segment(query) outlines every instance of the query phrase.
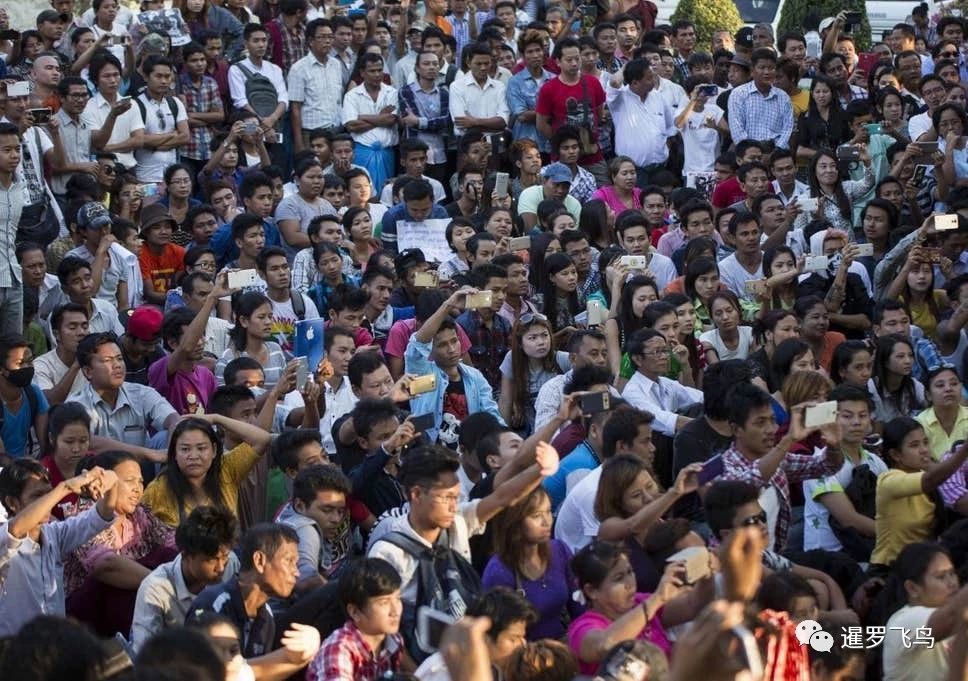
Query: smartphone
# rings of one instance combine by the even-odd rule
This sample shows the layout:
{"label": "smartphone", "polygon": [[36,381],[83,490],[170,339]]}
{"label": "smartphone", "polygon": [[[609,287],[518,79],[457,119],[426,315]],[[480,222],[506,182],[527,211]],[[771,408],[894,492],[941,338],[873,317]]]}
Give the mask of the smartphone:
{"label": "smartphone", "polygon": [[30,86],[28,82],[24,81],[17,82],[7,85],[7,92],[8,98],[28,97],[30,94]]}
{"label": "smartphone", "polygon": [[819,205],[818,198],[814,197],[797,197],[797,204],[804,212],[811,213],[816,213]]}
{"label": "smartphone", "polygon": [[308,357],[304,356],[300,356],[295,358],[298,363],[296,373],[296,389],[301,392],[304,388],[309,378],[309,370]]}
{"label": "smartphone", "polygon": [[125,45],[127,42],[127,36],[112,36],[112,44],[117,46],[120,45]]}
{"label": "smartphone", "polygon": [[582,4],[582,29],[587,32],[592,30],[597,22],[598,14],[598,6],[596,2],[592,4]]}
{"label": "smartphone", "polygon": [[434,391],[436,388],[436,378],[435,374],[426,374],[414,378],[409,385],[409,392],[411,396],[415,396],[421,394]]}
{"label": "smartphone", "polygon": [[513,253],[515,252],[529,250],[531,245],[531,236],[524,236],[522,237],[516,237],[511,239],[509,245],[509,250]]}
{"label": "smartphone", "polygon": [[142,196],[146,198],[157,196],[159,191],[157,184],[151,183],[149,184],[145,184],[141,186]]}
{"label": "smartphone", "polygon": [[0,40],[17,40],[20,36],[20,32],[12,29],[6,29],[4,30],[0,30]]}
{"label": "smartphone", "polygon": [[915,170],[912,177],[912,181],[915,185],[920,186],[923,182],[927,173],[929,166],[924,164],[921,164],[916,166]]}
{"label": "smartphone", "polygon": [[759,295],[765,288],[765,280],[746,280],[744,284],[746,292],[752,295]]}
{"label": "smartphone", "polygon": [[489,308],[492,304],[492,291],[478,291],[480,292],[468,294],[466,297],[465,307],[469,309]]}
{"label": "smartphone", "polygon": [[414,286],[432,288],[438,285],[439,278],[436,271],[424,271],[415,273],[414,278]]}
{"label": "smartphone", "polygon": [[[757,640],[751,631],[743,626],[739,625],[731,629],[732,635],[736,637],[743,652],[744,659],[744,668],[749,670],[749,678],[756,679],[762,678],[764,673],[764,667],[759,647]],[[724,649],[731,649],[728,645]]]}
{"label": "smartphone", "polygon": [[939,146],[937,141],[932,142],[919,142],[911,143],[919,150],[921,158],[930,158],[939,151]]}
{"label": "smartphone", "polygon": [[127,96],[123,97],[118,97],[116,101],[116,105],[120,105],[126,103],[130,101],[131,97]]}
{"label": "smartphone", "polygon": [[258,123],[249,121],[245,123],[243,129],[243,134],[250,135],[256,134],[260,127]]}
{"label": "smartphone", "polygon": [[878,123],[871,123],[864,126],[868,134],[868,135],[883,134],[883,128],[882,124]]}
{"label": "smartphone", "polygon": [[601,391],[580,396],[580,404],[582,415],[590,415],[610,410],[610,393],[607,391]]}
{"label": "smartphone", "polygon": [[602,303],[597,300],[589,300],[586,305],[586,311],[587,315],[586,319],[586,323],[589,327],[603,324],[605,321],[605,315]]}
{"label": "smartphone", "polygon": [[428,413],[418,416],[410,416],[409,419],[414,428],[415,432],[422,433],[436,426],[434,413]]}
{"label": "smartphone", "polygon": [[259,281],[258,272],[254,269],[246,269],[242,270],[232,271],[228,273],[228,284],[229,288],[243,288],[249,286],[257,285]]}
{"label": "smartphone", "polygon": [[947,214],[943,215],[934,215],[934,228],[935,232],[942,231],[954,230],[958,228],[958,215],[954,214]]}
{"label": "smartphone", "polygon": [[281,141],[278,133],[271,131],[264,133],[263,138],[264,143],[269,144],[279,143]]}
{"label": "smartphone", "polygon": [[638,256],[631,255],[627,256],[621,256],[620,262],[631,270],[643,270],[647,268],[648,264],[647,260],[645,256]]}
{"label": "smartphone", "polygon": [[927,247],[922,249],[923,257],[924,261],[933,264],[940,264],[942,255],[941,254],[941,249],[937,247]]}
{"label": "smartphone", "polygon": [[808,272],[821,272],[827,269],[829,262],[829,257],[822,255],[815,255],[811,256],[806,256],[804,270]]}
{"label": "smartphone", "polygon": [[808,406],[805,411],[804,424],[806,428],[814,428],[830,424],[836,422],[837,414],[837,401],[826,401],[813,406]]}
{"label": "smartphone", "polygon": [[700,580],[710,575],[709,556],[709,551],[705,547],[693,546],[681,550],[668,557],[666,563],[681,562],[685,564],[685,580],[687,584],[694,584]]}
{"label": "smartphone", "polygon": [[857,243],[858,253],[858,257],[873,256],[873,244],[869,243]]}
{"label": "smartphone", "polygon": [[422,649],[427,650],[436,650],[439,646],[443,635],[447,628],[456,621],[448,614],[431,608],[427,606],[419,606],[417,613],[417,639]]}
{"label": "smartphone", "polygon": [[721,455],[716,455],[705,462],[697,477],[698,482],[700,486],[704,485],[720,477],[725,472],[724,464]]}
{"label": "smartphone", "polygon": [[43,107],[41,108],[35,108],[27,109],[27,113],[32,115],[35,125],[42,125],[49,122],[53,113],[52,109],[47,107]]}
{"label": "smartphone", "polygon": [[508,173],[502,172],[496,173],[495,186],[495,190],[497,197],[503,199],[508,196],[508,187],[509,177]]}
{"label": "smartphone", "polygon": [[715,97],[718,93],[718,86],[714,84],[705,84],[700,86],[699,87],[699,94],[707,98],[711,97]]}
{"label": "smartphone", "polygon": [[837,147],[836,152],[837,161],[855,162],[860,160],[860,150],[849,144],[842,144]]}
{"label": "smartphone", "polygon": [[844,33],[850,34],[857,28],[859,28],[861,24],[861,12],[846,12],[845,18]]}
{"label": "smartphone", "polygon": [[882,57],[879,53],[866,52],[857,54],[858,60],[856,68],[861,70],[866,73],[870,73],[873,69],[880,61]]}

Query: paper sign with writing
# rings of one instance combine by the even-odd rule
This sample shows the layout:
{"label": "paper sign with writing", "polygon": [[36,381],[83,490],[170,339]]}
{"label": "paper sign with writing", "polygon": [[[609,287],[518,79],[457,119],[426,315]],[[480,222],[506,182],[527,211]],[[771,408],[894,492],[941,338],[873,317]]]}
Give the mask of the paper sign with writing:
{"label": "paper sign with writing", "polygon": [[399,251],[415,248],[420,249],[424,254],[428,262],[443,262],[450,259],[454,254],[446,240],[446,228],[450,221],[449,219],[432,219],[420,222],[400,222],[397,226],[397,239]]}

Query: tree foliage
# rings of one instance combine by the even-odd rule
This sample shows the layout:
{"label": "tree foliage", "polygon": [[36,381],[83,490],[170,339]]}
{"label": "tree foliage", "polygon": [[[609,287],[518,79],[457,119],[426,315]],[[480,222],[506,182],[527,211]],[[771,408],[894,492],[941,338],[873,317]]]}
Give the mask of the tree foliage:
{"label": "tree foliage", "polygon": [[827,17],[835,17],[840,11],[854,11],[861,14],[861,26],[853,32],[853,36],[858,52],[867,51],[871,44],[871,29],[864,0],[787,0],[783,5],[778,26],[778,35],[790,31],[805,32],[805,21],[811,14],[815,15],[816,23]]}
{"label": "tree foliage", "polygon": [[672,23],[681,20],[686,20],[694,22],[697,36],[697,45],[702,49],[707,49],[711,42],[714,31],[724,29],[734,33],[742,27],[743,23],[735,4],[730,0],[681,0],[671,18]]}

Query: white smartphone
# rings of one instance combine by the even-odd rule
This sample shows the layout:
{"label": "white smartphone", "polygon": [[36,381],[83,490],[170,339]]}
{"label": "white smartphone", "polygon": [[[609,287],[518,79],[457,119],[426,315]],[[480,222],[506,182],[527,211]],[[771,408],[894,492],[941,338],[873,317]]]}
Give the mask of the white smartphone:
{"label": "white smartphone", "polygon": [[665,562],[684,562],[686,570],[685,580],[687,584],[694,584],[701,579],[710,575],[709,552],[705,547],[687,547],[668,557]]}
{"label": "white smartphone", "polygon": [[827,269],[829,262],[829,257],[822,255],[814,255],[812,256],[807,256],[805,260],[804,270],[808,272],[819,272],[824,271]]}
{"label": "white smartphone", "polygon": [[873,256],[873,244],[869,243],[857,243],[858,253],[858,257]]}
{"label": "white smartphone", "polygon": [[522,237],[517,237],[510,239],[509,245],[509,249],[512,253],[520,251],[529,250],[531,245],[531,236],[524,236]]}
{"label": "white smartphone", "polygon": [[647,268],[648,264],[647,258],[644,256],[628,255],[626,256],[621,256],[620,262],[631,270],[643,270]]}
{"label": "white smartphone", "polygon": [[797,197],[797,205],[805,212],[812,213],[816,213],[818,206],[818,199],[814,197]]}
{"label": "white smartphone", "polygon": [[259,280],[258,274],[255,269],[247,269],[234,271],[228,273],[228,284],[229,288],[243,288],[249,286],[257,285]]}
{"label": "white smartphone", "polygon": [[500,172],[496,173],[495,190],[497,197],[502,199],[508,197],[508,187],[509,177],[508,173]]}
{"label": "white smartphone", "polygon": [[830,424],[836,422],[837,414],[837,401],[826,401],[813,406],[809,406],[805,409],[804,424],[806,428],[814,428]]}
{"label": "white smartphone", "polygon": [[943,215],[935,215],[934,220],[934,231],[941,231],[954,230],[958,228],[958,214],[945,214]]}
{"label": "white smartphone", "polygon": [[586,307],[587,316],[586,321],[588,326],[595,326],[603,324],[605,320],[603,307],[601,302],[597,300],[588,300]]}
{"label": "white smartphone", "polygon": [[456,621],[448,614],[431,608],[427,606],[419,606],[417,613],[417,636],[422,648],[427,650],[439,648],[441,639],[445,630]]}
{"label": "white smartphone", "polygon": [[28,97],[30,94],[30,86],[28,82],[24,81],[17,82],[7,85],[7,94],[8,98]]}

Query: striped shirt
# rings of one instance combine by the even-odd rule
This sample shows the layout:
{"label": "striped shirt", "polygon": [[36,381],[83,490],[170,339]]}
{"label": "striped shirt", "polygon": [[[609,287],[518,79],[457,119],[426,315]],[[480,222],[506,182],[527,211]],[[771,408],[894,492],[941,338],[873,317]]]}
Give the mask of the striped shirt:
{"label": "striped shirt", "polygon": [[25,193],[23,183],[14,181],[8,188],[0,184],[0,252],[6,256],[0,259],[0,288],[11,288],[19,284],[22,280],[21,270],[15,257],[15,244],[17,229],[24,204]]}

